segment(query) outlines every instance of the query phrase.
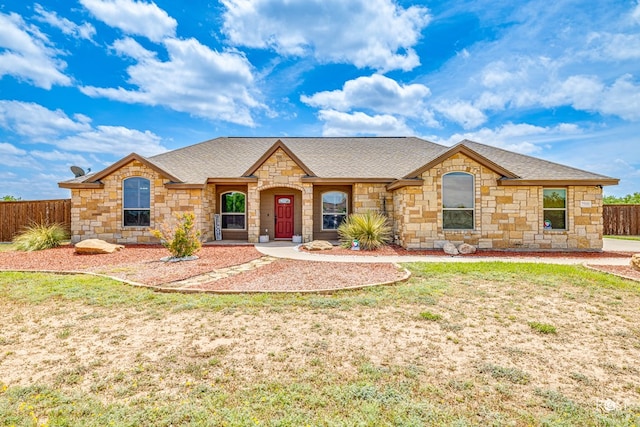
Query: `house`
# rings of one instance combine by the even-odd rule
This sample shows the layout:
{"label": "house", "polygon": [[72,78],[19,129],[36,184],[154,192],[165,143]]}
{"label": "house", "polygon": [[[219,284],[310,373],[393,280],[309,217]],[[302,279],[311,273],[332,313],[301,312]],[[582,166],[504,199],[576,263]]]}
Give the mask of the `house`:
{"label": "house", "polygon": [[295,235],[305,241],[337,238],[337,226],[351,213],[375,210],[385,213],[391,222],[396,243],[410,249],[439,247],[445,241],[470,243],[482,248],[564,249],[597,250],[602,249],[602,186],[618,184],[616,179],[466,140],[449,147],[413,137],[311,138],[221,137],[151,157],[130,154],[100,172],[58,183],[60,187],[70,189],[72,201],[71,228],[73,242],[92,237],[119,243],[144,243],[157,242],[148,231],[169,220],[173,212],[194,211],[205,241],[216,239],[216,223],[223,240],[258,241],[261,234],[273,239],[291,239]]}

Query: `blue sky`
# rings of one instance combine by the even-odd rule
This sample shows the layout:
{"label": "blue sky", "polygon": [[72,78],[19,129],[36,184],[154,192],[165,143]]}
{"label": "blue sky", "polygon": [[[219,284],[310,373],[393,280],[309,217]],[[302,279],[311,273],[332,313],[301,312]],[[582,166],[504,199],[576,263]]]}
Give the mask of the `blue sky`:
{"label": "blue sky", "polygon": [[0,4],[0,194],[30,199],[69,197],[69,190],[59,189],[56,182],[72,178],[71,164],[96,171],[132,152],[147,156],[221,136],[300,136],[413,135],[449,146],[466,138],[622,179],[619,186],[605,187],[605,194],[622,195],[640,190],[640,3],[636,0],[558,0],[553,2],[484,0],[453,1],[361,0],[191,0],[187,2],[115,0],[47,0],[39,2],[12,2]]}

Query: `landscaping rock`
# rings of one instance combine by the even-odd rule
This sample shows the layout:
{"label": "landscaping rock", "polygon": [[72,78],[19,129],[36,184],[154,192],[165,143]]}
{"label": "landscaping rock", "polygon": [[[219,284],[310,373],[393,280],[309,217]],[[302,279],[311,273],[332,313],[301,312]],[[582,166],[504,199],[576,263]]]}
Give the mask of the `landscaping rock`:
{"label": "landscaping rock", "polygon": [[631,258],[630,264],[635,270],[640,271],[640,254],[633,254]]}
{"label": "landscaping rock", "polygon": [[460,254],[471,254],[475,253],[477,249],[476,246],[469,244],[465,243],[461,243],[457,248]]}
{"label": "landscaping rock", "polygon": [[448,242],[443,245],[443,249],[444,253],[449,255],[454,256],[459,254],[459,252],[455,245],[453,243],[449,242]]}
{"label": "landscaping rock", "polygon": [[333,245],[330,242],[322,240],[315,240],[306,244],[305,243],[304,248],[310,251],[330,250],[333,249]]}
{"label": "landscaping rock", "polygon": [[112,244],[102,240],[98,239],[87,239],[82,241],[75,244],[75,252],[78,254],[109,254],[124,248],[123,245]]}
{"label": "landscaping rock", "polygon": [[434,249],[443,249],[444,245],[449,242],[446,240],[435,240],[434,243]]}

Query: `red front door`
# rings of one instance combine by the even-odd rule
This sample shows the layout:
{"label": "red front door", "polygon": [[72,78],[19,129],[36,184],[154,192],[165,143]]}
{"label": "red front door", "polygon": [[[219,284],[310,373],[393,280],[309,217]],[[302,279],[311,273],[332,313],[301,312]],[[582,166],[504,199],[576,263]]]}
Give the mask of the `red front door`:
{"label": "red front door", "polygon": [[275,238],[292,238],[293,234],[293,201],[294,197],[292,195],[280,196],[275,195]]}

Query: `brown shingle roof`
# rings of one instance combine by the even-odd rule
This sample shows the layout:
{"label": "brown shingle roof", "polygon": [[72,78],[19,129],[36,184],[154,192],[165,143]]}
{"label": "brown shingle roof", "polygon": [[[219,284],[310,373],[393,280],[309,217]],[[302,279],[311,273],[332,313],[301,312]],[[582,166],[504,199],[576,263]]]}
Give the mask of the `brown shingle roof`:
{"label": "brown shingle roof", "polygon": [[520,154],[468,140],[464,140],[459,143],[471,149],[481,155],[488,158],[517,175],[523,180],[611,180],[613,178],[567,166],[526,155]]}
{"label": "brown shingle roof", "polygon": [[[177,182],[188,184],[204,184],[208,179],[239,178],[252,169],[266,152],[273,148],[278,141],[302,163],[306,171],[320,178],[368,179],[381,178],[392,180],[413,177],[412,173],[419,171],[448,153],[461,152],[469,154],[506,177],[507,184],[528,181],[585,181],[603,185],[617,183],[616,179],[467,140],[461,142],[452,148],[414,137],[220,137],[144,159],[158,170],[164,171],[164,176],[175,177]],[[92,182],[91,177],[100,177],[123,160],[92,176],[83,177],[85,183]]]}
{"label": "brown shingle roof", "polygon": [[258,138],[232,137],[218,138],[148,158],[150,161],[187,182],[202,183],[208,178],[221,178],[240,177],[268,150],[278,141],[282,141],[316,176],[324,178],[400,178],[405,173],[421,166],[446,147],[414,137],[313,138],[263,137]]}

